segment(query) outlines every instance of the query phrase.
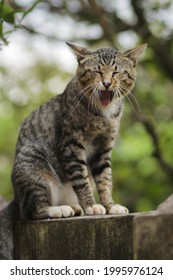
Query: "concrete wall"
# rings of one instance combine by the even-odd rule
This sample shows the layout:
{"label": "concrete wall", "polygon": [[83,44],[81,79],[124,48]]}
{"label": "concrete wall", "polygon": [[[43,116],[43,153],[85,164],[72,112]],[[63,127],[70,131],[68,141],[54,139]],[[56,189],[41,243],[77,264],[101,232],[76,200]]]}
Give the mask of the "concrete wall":
{"label": "concrete wall", "polygon": [[167,214],[161,214],[157,213],[148,214],[139,216],[134,218],[133,233],[133,240],[134,259],[160,260],[173,260],[173,215]]}
{"label": "concrete wall", "polygon": [[115,216],[111,215],[99,216],[88,216],[68,218],[64,219],[33,221],[20,221],[14,222],[15,218],[15,211],[16,207],[13,201],[0,212],[0,259],[58,259],[70,259],[113,259],[118,260],[127,259],[154,259],[173,260],[173,194],[153,212],[141,213],[137,213],[124,216]]}
{"label": "concrete wall", "polygon": [[62,260],[64,259],[68,260],[73,259],[117,259],[133,259],[132,242],[132,227],[133,215],[123,216],[112,216],[109,215],[105,216],[78,217],[54,220],[35,221],[25,222],[17,222],[15,228],[15,259],[58,259]]}
{"label": "concrete wall", "polygon": [[161,204],[158,207],[154,212],[144,214],[140,214],[134,217],[133,226],[133,241],[134,259],[163,260],[173,260],[173,194]]}

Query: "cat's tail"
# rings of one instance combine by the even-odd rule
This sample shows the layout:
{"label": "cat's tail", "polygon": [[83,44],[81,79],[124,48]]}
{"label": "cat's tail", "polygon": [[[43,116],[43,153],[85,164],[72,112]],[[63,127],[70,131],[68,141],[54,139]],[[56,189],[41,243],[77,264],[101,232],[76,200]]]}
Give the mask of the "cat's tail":
{"label": "cat's tail", "polygon": [[12,201],[5,207],[0,211],[0,260],[10,260],[14,259],[14,226],[16,217],[17,207],[15,201]]}

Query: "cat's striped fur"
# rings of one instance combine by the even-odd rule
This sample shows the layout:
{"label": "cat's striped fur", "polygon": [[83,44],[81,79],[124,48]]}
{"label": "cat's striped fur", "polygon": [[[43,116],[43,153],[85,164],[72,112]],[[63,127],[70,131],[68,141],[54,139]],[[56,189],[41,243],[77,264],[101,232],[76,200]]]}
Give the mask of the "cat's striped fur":
{"label": "cat's striped fur", "polygon": [[[74,45],[67,43],[76,55],[78,62],[77,74],[67,86],[63,94],[58,95],[43,105],[37,110],[32,113],[22,124],[16,150],[16,154],[12,177],[15,194],[15,199],[19,205],[20,219],[37,219],[67,217],[75,215],[88,214],[121,214],[128,213],[128,209],[120,205],[115,204],[112,197],[111,153],[118,131],[123,110],[123,100],[124,96],[128,95],[134,86],[136,75],[135,66],[140,55],[146,47],[146,44],[123,53],[114,49],[108,48],[104,48],[93,51]],[[93,194],[92,188],[95,183],[100,199],[100,204],[96,204]]]}

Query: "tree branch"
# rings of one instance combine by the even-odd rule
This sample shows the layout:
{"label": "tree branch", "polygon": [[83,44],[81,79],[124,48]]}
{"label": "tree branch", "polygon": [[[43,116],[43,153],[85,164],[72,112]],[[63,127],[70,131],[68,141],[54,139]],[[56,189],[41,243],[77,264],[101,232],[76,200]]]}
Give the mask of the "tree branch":
{"label": "tree branch", "polygon": [[113,33],[109,23],[105,17],[106,12],[103,9],[100,5],[98,5],[96,0],[88,0],[89,3],[93,12],[94,12],[98,19],[98,21],[100,25],[101,26],[104,33],[105,38],[109,41],[112,46],[115,47],[115,44],[113,39],[114,35],[114,33]]}
{"label": "tree branch", "polygon": [[131,0],[131,4],[134,11],[136,15],[138,20],[136,24],[136,30],[143,39],[145,40],[149,39],[152,35],[149,28],[148,27],[148,22],[146,20],[144,12],[143,7],[142,8],[143,1],[133,0]]}
{"label": "tree branch", "polygon": [[164,71],[168,77],[169,76],[172,80],[173,76],[173,72],[172,51],[172,44],[168,43],[167,39],[166,41],[153,36],[153,35],[149,28],[149,25],[146,19],[142,5],[143,4],[143,0],[140,1],[136,0],[131,0],[131,4],[136,15],[138,20],[136,24],[136,30],[139,35],[143,40],[148,42],[149,46],[153,48],[156,61],[160,69]]}
{"label": "tree branch", "polygon": [[151,138],[152,142],[153,142],[154,150],[152,155],[157,159],[161,167],[167,174],[170,178],[172,181],[173,179],[173,166],[167,163],[163,157],[162,151],[161,151],[159,143],[159,138],[155,130],[153,123],[147,118],[143,116],[142,116],[138,118],[140,122],[144,125],[144,127]]}

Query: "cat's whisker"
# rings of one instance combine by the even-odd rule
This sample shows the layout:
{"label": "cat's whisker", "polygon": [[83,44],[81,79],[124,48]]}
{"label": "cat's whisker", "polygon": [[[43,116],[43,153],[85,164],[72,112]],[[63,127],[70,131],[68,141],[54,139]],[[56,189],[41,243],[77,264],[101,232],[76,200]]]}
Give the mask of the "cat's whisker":
{"label": "cat's whisker", "polygon": [[73,101],[77,98],[84,92],[85,94],[85,90],[89,90],[88,89],[93,87],[93,84],[89,85],[84,88],[80,91],[74,96]]}
{"label": "cat's whisker", "polygon": [[97,114],[99,117],[99,113],[98,108],[101,112],[101,110],[100,102],[99,101],[95,99],[94,101],[96,101],[94,103]]}
{"label": "cat's whisker", "polygon": [[138,115],[138,113],[135,108],[128,95],[129,94],[125,94],[127,93],[121,88],[119,88],[120,92],[121,90],[123,94],[127,99],[133,110],[136,115],[137,117]]}
{"label": "cat's whisker", "polygon": [[121,92],[119,88],[117,88],[116,93],[116,98],[118,99],[122,98],[122,96]]}
{"label": "cat's whisker", "polygon": [[88,92],[88,91],[93,89],[94,84],[90,84],[92,85],[87,86],[83,89],[77,93],[73,99],[73,102],[76,101],[77,98],[79,101],[79,97],[81,101],[83,99],[83,95],[84,97]]}
{"label": "cat's whisker", "polygon": [[[125,87],[121,85],[119,87],[119,92],[120,90],[121,95],[126,96],[128,95],[126,94],[130,94],[130,91]],[[121,93],[121,92],[122,92],[123,93]]]}
{"label": "cat's whisker", "polygon": [[[90,108],[90,104],[91,102],[91,106],[92,108],[93,95],[91,94],[88,101],[88,114],[89,116]],[[93,92],[92,91],[92,93],[93,93]]]}
{"label": "cat's whisker", "polygon": [[89,107],[91,102],[91,108],[92,110],[97,112],[97,115],[99,115],[97,107],[95,103],[96,100],[95,99],[93,94],[95,90],[96,92],[97,86],[98,85],[96,85],[93,90],[89,99],[88,104],[88,114],[89,112]]}
{"label": "cat's whisker", "polygon": [[[96,111],[98,116],[100,116],[99,110],[100,111],[102,111],[102,107],[100,101],[98,99],[94,98],[94,102],[95,110]],[[97,87],[96,88],[97,90]]]}
{"label": "cat's whisker", "polygon": [[128,95],[126,95],[127,98],[133,110],[136,115],[137,117],[138,115],[138,113],[135,108]]}
{"label": "cat's whisker", "polygon": [[141,111],[141,109],[139,104],[136,98],[133,93],[124,86],[121,85],[121,88],[125,90],[126,92],[127,90],[127,92],[133,99],[136,105],[138,110],[139,110],[140,113]]}
{"label": "cat's whisker", "polygon": [[118,87],[116,91],[116,96],[118,99],[121,98],[121,93]]}
{"label": "cat's whisker", "polygon": [[126,87],[121,85],[122,88],[124,89],[129,93],[127,94],[131,94],[130,95],[133,99],[139,111],[141,112],[141,109],[139,103],[137,99],[131,91],[126,88]]}
{"label": "cat's whisker", "polygon": [[70,111],[71,115],[76,109],[82,100],[93,87],[94,86],[90,87],[89,88],[86,92],[85,91],[83,95],[82,93],[82,96],[79,100],[74,108],[73,109],[71,113]]}
{"label": "cat's whisker", "polygon": [[130,92],[129,95],[130,93],[130,95],[133,99],[139,111],[140,112],[141,112],[141,108],[135,96],[133,96],[135,95]]}

